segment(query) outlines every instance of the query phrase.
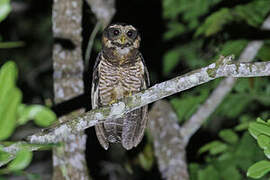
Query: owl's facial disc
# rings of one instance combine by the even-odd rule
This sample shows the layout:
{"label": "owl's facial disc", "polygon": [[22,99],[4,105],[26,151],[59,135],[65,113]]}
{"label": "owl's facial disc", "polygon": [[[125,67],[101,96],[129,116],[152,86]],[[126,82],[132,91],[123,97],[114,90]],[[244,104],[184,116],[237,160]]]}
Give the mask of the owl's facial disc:
{"label": "owl's facial disc", "polygon": [[109,39],[108,40],[107,42],[104,42],[104,45],[108,47],[115,47],[118,49],[132,49],[139,48],[140,40],[140,36],[139,36],[137,31],[133,26],[129,25],[122,25],[116,24],[108,27],[106,31],[105,38]]}

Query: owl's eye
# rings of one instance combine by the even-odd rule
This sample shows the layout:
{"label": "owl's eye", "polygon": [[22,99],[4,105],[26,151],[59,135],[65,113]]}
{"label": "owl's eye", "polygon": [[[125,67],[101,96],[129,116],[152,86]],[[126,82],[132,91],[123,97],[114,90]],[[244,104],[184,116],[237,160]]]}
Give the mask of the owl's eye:
{"label": "owl's eye", "polygon": [[132,37],[133,33],[133,32],[129,30],[127,33],[128,38],[129,37]]}
{"label": "owl's eye", "polygon": [[136,31],[132,30],[129,30],[126,34],[129,38],[134,39],[135,39],[137,35]]}
{"label": "owl's eye", "polygon": [[115,29],[113,32],[114,36],[118,36],[120,32],[119,30]]}

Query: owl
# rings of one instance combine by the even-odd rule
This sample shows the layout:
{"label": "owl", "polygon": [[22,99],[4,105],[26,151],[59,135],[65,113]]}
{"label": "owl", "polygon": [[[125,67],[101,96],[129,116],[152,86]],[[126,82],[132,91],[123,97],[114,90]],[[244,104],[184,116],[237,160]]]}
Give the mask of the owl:
{"label": "owl", "polygon": [[[131,25],[123,24],[123,23],[109,25],[104,31],[102,37],[102,49],[97,58],[94,67],[93,72],[91,98],[92,108],[95,109],[103,106],[110,105],[120,99],[131,95],[145,89],[149,86],[149,74],[142,55],[139,51],[140,43],[141,39],[137,29]],[[103,148],[107,150],[110,143],[121,143],[125,149],[129,150],[138,145],[142,139],[148,119],[147,112],[147,106],[145,106],[126,114],[122,118],[111,119],[95,126],[96,135]]]}

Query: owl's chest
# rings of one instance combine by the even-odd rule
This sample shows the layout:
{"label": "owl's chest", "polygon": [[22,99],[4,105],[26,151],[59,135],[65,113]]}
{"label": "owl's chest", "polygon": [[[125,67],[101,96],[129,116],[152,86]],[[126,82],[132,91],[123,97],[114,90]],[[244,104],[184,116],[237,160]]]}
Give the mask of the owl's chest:
{"label": "owl's chest", "polygon": [[142,67],[140,63],[140,62],[124,66],[117,66],[109,63],[105,61],[101,61],[100,65],[99,66],[99,75],[100,79],[99,86],[100,97],[102,102],[102,104],[107,104],[114,100],[116,100],[128,95],[132,93],[132,92],[136,92],[140,91],[141,87],[142,73]]}

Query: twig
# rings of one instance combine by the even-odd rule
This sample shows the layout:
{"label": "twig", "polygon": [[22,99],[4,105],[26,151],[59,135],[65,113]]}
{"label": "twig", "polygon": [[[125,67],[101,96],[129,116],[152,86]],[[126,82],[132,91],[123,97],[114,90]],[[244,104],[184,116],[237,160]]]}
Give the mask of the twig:
{"label": "twig", "polygon": [[90,36],[87,47],[85,57],[85,69],[88,70],[89,63],[91,55],[92,49],[94,42],[96,36],[98,32],[101,27],[101,23],[102,22],[98,21],[95,26]]}
{"label": "twig", "polygon": [[44,146],[42,145],[28,144],[27,142],[22,141],[18,142],[17,142],[5,147],[5,146],[0,150],[9,154],[8,160],[7,158],[5,161],[0,161],[0,167],[6,164],[15,158],[18,151],[22,150],[25,146],[26,147],[31,151],[35,151],[38,150]]}
{"label": "twig", "polygon": [[227,58],[222,57],[215,63],[213,63],[208,66],[191,72],[186,74],[164,82],[157,84],[146,90],[128,97],[124,98],[123,100],[109,106],[98,109],[92,110],[77,117],[61,124],[55,125],[55,127],[50,129],[28,137],[27,140],[32,143],[54,143],[58,142],[62,140],[66,140],[73,139],[71,133],[77,133],[85,129],[95,125],[103,122],[107,119],[118,118],[124,114],[141,107],[158,100],[171,95],[185,90],[199,85],[220,77],[247,77],[270,76],[270,62],[240,63],[235,63],[231,62],[232,56],[225,57]]}
{"label": "twig", "polygon": [[92,11],[95,15],[97,19],[97,22],[90,36],[87,47],[85,55],[85,69],[88,70],[89,63],[91,55],[92,48],[94,41],[99,29],[104,29],[110,22],[114,15],[116,11],[115,6],[115,0],[86,0],[86,1],[89,5],[90,6]]}

